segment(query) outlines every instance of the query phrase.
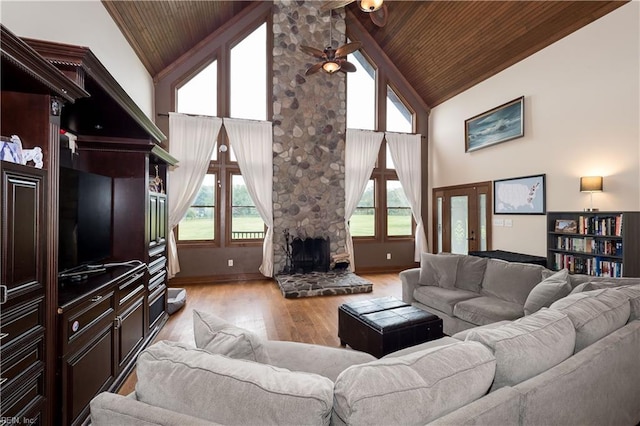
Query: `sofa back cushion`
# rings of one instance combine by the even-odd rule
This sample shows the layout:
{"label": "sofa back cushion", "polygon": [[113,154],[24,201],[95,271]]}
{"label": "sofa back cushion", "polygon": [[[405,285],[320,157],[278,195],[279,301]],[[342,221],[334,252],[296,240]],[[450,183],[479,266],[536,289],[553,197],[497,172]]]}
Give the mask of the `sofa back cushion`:
{"label": "sofa back cushion", "polygon": [[535,313],[498,327],[477,328],[469,331],[466,337],[466,341],[477,341],[489,347],[493,352],[496,358],[496,375],[491,390],[495,390],[505,386],[513,386],[538,374],[560,363],[571,356],[574,350],[576,334],[572,323],[566,314],[544,308]]}
{"label": "sofa back cushion", "polygon": [[176,343],[161,341],[151,346],[141,353],[137,362],[136,398],[145,403],[221,424],[269,424],[273,425],[290,424],[329,425],[333,401],[333,382],[327,378],[309,373],[296,372],[250,361],[233,359]]}
{"label": "sofa back cushion", "polygon": [[495,370],[495,358],[487,348],[476,342],[460,342],[454,344],[425,350],[398,357],[387,358],[351,367],[342,372],[336,381],[334,389],[334,409],[332,417],[333,424],[424,424],[455,410],[483,396],[491,386]]}
{"label": "sofa back cushion", "polygon": [[576,331],[576,343],[575,352],[578,352],[627,323],[630,315],[630,305],[628,296],[613,289],[604,289],[572,294],[553,303],[550,308],[566,313],[573,323]]}
{"label": "sofa back cushion", "polygon": [[194,337],[197,348],[206,350],[210,353],[224,355],[236,359],[244,359],[264,363],[270,363],[269,357],[261,339],[251,331],[241,328],[229,323],[213,314],[195,310],[193,311],[194,327]]}
{"label": "sofa back cushion", "polygon": [[418,284],[423,285],[444,287],[445,288],[454,288],[456,281],[456,276],[458,260],[458,256],[453,256],[442,254],[421,253],[421,264]]}
{"label": "sofa back cushion", "polygon": [[483,280],[481,293],[507,301],[524,305],[528,295],[535,286],[543,280],[542,272],[547,270],[543,266],[537,265],[503,261],[498,259],[488,259],[487,265]]}
{"label": "sofa back cushion", "polygon": [[572,289],[569,280],[567,269],[563,269],[546,278],[535,286],[531,291],[527,297],[524,306],[525,315],[529,315],[539,310],[544,307],[548,307],[554,302],[568,295]]}

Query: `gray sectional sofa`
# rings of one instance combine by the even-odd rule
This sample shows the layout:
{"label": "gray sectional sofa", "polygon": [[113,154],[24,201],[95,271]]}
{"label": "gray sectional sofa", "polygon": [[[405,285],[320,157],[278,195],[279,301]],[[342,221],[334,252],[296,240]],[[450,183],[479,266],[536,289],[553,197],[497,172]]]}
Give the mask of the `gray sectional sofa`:
{"label": "gray sectional sofa", "polygon": [[137,365],[138,380],[135,392],[128,397],[103,392],[91,401],[91,420],[93,425],[213,425],[217,424],[328,425],[451,425],[474,424],[501,425],[637,425],[640,416],[640,284],[613,287],[623,281],[608,283],[586,282],[575,288],[575,292],[517,320],[485,325],[393,353],[381,359],[357,351],[298,343],[266,341],[211,314],[194,312],[195,347],[169,342],[158,342],[141,353]]}
{"label": "gray sectional sofa", "polygon": [[435,314],[443,319],[443,330],[445,334],[451,335],[470,328],[502,321],[510,321],[535,312],[544,307],[548,307],[557,300],[569,294],[576,286],[588,282],[607,282],[612,281],[629,284],[640,283],[639,279],[627,278],[616,279],[583,275],[569,275],[567,270],[555,272],[538,265],[519,263],[480,257],[444,253],[436,254],[422,253],[420,267],[407,270],[400,273],[403,301]]}

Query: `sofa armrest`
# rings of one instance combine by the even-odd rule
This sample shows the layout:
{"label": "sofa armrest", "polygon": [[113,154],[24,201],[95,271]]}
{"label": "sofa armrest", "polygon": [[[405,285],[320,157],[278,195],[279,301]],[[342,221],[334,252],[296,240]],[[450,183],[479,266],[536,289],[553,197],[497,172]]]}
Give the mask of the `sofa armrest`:
{"label": "sofa armrest", "polygon": [[413,268],[401,272],[399,274],[402,284],[402,298],[403,302],[408,303],[414,303],[413,293],[418,284],[420,273],[420,268]]}
{"label": "sofa armrest", "polygon": [[172,426],[194,425],[195,426],[215,426],[220,424],[210,422],[194,417],[147,404],[137,400],[137,399],[107,392],[103,392],[94,397],[90,403],[91,420],[91,424],[95,426],[132,426],[149,425]]}
{"label": "sofa armrest", "polygon": [[265,341],[263,344],[269,356],[271,365],[293,371],[312,373],[326,377],[335,382],[339,374],[347,368],[353,365],[363,364],[377,359],[368,353],[345,348],[340,348],[317,345],[298,342],[284,341]]}

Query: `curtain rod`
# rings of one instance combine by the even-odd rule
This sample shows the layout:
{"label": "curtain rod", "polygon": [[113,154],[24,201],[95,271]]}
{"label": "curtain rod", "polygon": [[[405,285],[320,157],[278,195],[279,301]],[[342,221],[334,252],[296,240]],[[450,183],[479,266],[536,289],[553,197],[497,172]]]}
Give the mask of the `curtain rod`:
{"label": "curtain rod", "polygon": [[[226,118],[230,118],[228,117],[221,117],[206,115],[199,114],[195,114],[179,113],[180,114],[189,116],[194,117],[209,117]],[[157,113],[157,116],[169,117],[169,113]],[[239,119],[242,120],[252,121],[259,122],[265,122],[260,120],[244,119]],[[420,135],[422,140],[428,138],[424,135]],[[389,132],[387,133],[393,133],[404,134],[406,133],[394,132]],[[362,129],[351,129],[354,130],[364,130]],[[269,121],[264,120],[267,122]],[[274,124],[273,121],[272,124]]]}
{"label": "curtain rod", "polygon": [[[222,117],[200,114],[199,114],[177,113],[175,114],[179,114],[192,117],[203,117],[216,118],[237,120],[250,121],[260,123],[269,122],[271,121],[265,120],[246,119],[242,118]],[[169,113],[157,113],[157,116],[169,117]]]}

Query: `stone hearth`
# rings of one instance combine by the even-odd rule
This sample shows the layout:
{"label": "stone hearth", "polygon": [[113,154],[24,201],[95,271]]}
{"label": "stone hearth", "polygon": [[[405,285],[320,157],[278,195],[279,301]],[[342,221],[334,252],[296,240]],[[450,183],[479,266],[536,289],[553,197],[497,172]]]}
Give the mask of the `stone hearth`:
{"label": "stone hearth", "polygon": [[351,272],[345,271],[331,271],[327,272],[314,272],[303,274],[276,275],[275,278],[285,298],[298,298],[314,296],[337,295],[363,293],[371,292],[373,284],[369,281],[362,278]]}

